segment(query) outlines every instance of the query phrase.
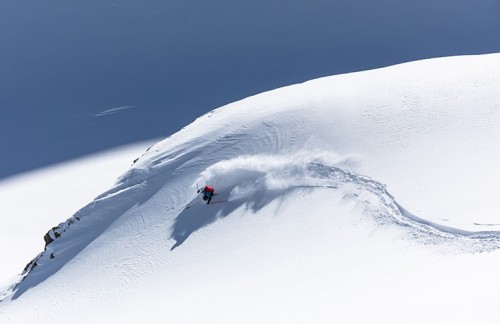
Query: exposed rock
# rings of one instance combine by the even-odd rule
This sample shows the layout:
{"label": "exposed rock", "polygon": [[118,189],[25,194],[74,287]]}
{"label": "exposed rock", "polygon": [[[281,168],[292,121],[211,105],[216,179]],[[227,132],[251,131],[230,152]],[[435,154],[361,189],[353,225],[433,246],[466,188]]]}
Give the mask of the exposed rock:
{"label": "exposed rock", "polygon": [[34,259],[29,262],[25,267],[23,271],[23,273],[29,272],[30,271],[36,267],[37,266],[37,262],[36,262],[38,259],[38,257]]}
{"label": "exposed rock", "polygon": [[58,230],[61,228],[58,226],[56,227],[54,227],[50,230],[44,235],[45,247],[51,243],[57,238],[61,236],[61,235]]}

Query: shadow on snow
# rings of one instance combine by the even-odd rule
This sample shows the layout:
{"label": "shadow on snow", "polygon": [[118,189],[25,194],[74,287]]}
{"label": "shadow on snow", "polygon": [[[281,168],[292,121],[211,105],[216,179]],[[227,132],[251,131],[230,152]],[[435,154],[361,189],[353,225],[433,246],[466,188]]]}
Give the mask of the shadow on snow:
{"label": "shadow on snow", "polygon": [[193,233],[213,223],[219,219],[224,218],[236,210],[242,207],[250,210],[255,213],[263,208],[276,199],[282,199],[293,189],[287,188],[280,190],[272,190],[256,191],[244,196],[232,200],[230,193],[236,186],[224,188],[215,196],[210,204],[207,204],[199,197],[194,198],[188,205],[177,217],[172,227],[171,238],[175,240],[175,244],[171,247],[172,251],[184,243],[189,237]]}

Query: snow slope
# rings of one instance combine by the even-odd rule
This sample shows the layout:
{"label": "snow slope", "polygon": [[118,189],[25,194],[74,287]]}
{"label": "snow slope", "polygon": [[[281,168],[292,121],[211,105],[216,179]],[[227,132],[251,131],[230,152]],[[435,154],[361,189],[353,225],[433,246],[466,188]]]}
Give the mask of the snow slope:
{"label": "snow slope", "polygon": [[[500,54],[454,57],[414,62],[376,70],[328,77],[267,92],[212,111],[150,149],[110,188],[57,228],[60,235],[24,271],[24,280],[4,293],[4,299],[0,304],[0,317],[20,323],[31,321],[61,323],[91,320],[133,322],[137,321],[186,323],[201,322],[358,323],[367,321],[393,323],[494,322],[500,314],[496,306],[500,296],[499,263],[500,225],[498,192],[500,152]],[[218,194],[208,207],[196,194],[196,184],[212,183]]]}
{"label": "snow slope", "polygon": [[7,281],[21,270],[31,258],[44,248],[43,234],[50,228],[79,209],[98,194],[108,188],[115,182],[117,177],[128,169],[132,163],[154,141],[146,141],[125,146],[97,154],[9,178],[0,182],[0,213],[2,217],[0,221],[0,249],[2,257],[2,266],[0,270],[0,282]]}

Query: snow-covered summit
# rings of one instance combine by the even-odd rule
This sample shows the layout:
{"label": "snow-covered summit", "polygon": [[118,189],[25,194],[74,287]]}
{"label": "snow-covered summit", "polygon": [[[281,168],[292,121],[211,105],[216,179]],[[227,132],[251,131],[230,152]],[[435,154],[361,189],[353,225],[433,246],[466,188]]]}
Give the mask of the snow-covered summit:
{"label": "snow-covered summit", "polygon": [[[387,185],[390,192],[408,209],[424,218],[471,230],[487,229],[474,223],[491,224],[499,217],[500,202],[494,189],[500,181],[500,147],[497,140],[500,136],[500,85],[499,54],[478,56],[454,57],[421,61],[375,70],[329,77],[287,87],[249,98],[214,111],[200,118],[188,127],[158,145],[137,165],[146,167],[166,154],[177,157],[189,153],[189,163],[205,163],[203,167],[242,155],[270,154],[275,155],[319,155],[333,159],[347,170],[368,176]],[[500,222],[496,221],[494,229],[500,229]]]}
{"label": "snow-covered summit", "polygon": [[[472,296],[456,296],[456,290],[476,287],[472,278],[454,282],[461,273],[445,276],[450,269],[470,271],[472,263],[482,265],[481,277],[488,281],[499,267],[500,221],[497,185],[500,181],[500,54],[427,60],[363,72],[328,77],[263,93],[212,111],[175,134],[151,147],[111,188],[54,229],[45,251],[29,264],[20,283],[7,292],[0,306],[0,315],[10,319],[51,319],[54,306],[65,315],[54,321],[89,320],[88,308],[105,320],[136,320],[161,316],[162,321],[195,322],[222,319],[227,322],[335,322],[358,322],[365,317],[357,309],[364,308],[387,322],[430,322],[428,317],[416,314],[410,321],[402,315],[418,302],[435,314],[437,323],[459,305],[491,305],[490,311],[464,307],[460,319],[492,318],[499,293],[483,290]],[[196,194],[196,185],[212,184],[218,194],[208,206]],[[438,275],[444,290],[429,284]],[[396,304],[401,313],[387,311],[390,304]],[[490,251],[478,257],[472,253]]]}

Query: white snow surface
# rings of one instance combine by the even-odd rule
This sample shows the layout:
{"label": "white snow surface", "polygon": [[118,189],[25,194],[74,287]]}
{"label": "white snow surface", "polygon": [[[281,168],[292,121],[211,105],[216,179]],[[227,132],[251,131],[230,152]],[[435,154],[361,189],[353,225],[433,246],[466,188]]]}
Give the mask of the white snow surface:
{"label": "white snow surface", "polygon": [[[500,317],[500,250],[500,203],[498,186],[500,173],[500,54],[424,60],[375,70],[328,77],[263,93],[212,111],[170,137],[154,145],[111,187],[59,226],[62,234],[35,258],[36,266],[20,275],[24,280],[1,293],[0,323],[83,323],[92,322],[151,323],[460,323],[471,322],[496,323]],[[213,184],[217,194],[207,206],[196,192],[196,185]]]}
{"label": "white snow surface", "polygon": [[0,269],[0,283],[16,279],[14,275],[21,271],[31,259],[44,248],[43,234],[66,218],[74,213],[101,192],[112,186],[118,176],[126,171],[131,165],[134,159],[141,155],[148,146],[152,145],[155,141],[145,141],[124,146],[48,167],[9,178],[0,182],[0,244],[0,249],[2,256],[2,265]]}

